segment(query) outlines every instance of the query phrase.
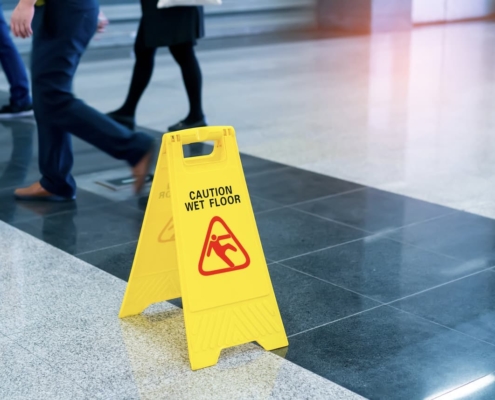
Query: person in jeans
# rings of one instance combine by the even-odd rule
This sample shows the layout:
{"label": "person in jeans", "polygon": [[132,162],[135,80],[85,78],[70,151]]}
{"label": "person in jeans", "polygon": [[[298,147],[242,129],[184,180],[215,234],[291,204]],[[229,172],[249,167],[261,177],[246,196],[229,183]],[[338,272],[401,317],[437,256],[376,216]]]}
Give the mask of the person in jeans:
{"label": "person in jeans", "polygon": [[96,0],[37,0],[20,0],[12,15],[11,28],[15,36],[26,38],[33,35],[31,65],[34,114],[37,122],[39,142],[39,166],[42,177],[40,181],[26,188],[15,190],[15,196],[20,200],[31,200],[66,201],[76,199],[76,185],[71,173],[73,162],[73,155],[71,143],[71,133],[118,159],[125,160],[130,164],[135,181],[135,192],[139,193],[143,187],[148,174],[153,154],[154,139],[145,133],[135,133],[77,99],[72,92],[73,77],[83,54],[98,27],[99,7]]}
{"label": "person in jeans", "polygon": [[198,39],[204,36],[204,14],[203,7],[193,6],[182,6],[159,9],[157,7],[157,0],[141,0],[142,15],[134,45],[134,51],[136,60],[127,97],[122,106],[108,115],[131,129],[135,128],[135,116],[137,105],[150,81],[153,72],[155,55],[158,47],[168,47],[171,54],[180,68],[189,103],[189,112],[186,118],[169,127],[169,131],[174,131],[205,126],[207,125],[202,106],[202,76],[200,66],[195,53],[194,47]]}
{"label": "person in jeans", "polygon": [[5,105],[0,108],[0,119],[4,119],[28,116],[33,114],[28,77],[25,66],[10,36],[10,32],[9,27],[4,17],[1,2],[0,3],[0,63],[6,76],[10,86],[10,100],[9,104]]}

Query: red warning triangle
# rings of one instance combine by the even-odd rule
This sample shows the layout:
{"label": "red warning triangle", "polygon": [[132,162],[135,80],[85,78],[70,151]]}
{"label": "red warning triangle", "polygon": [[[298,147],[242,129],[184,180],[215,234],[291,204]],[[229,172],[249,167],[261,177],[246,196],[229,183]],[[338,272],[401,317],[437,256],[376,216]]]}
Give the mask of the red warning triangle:
{"label": "red warning triangle", "polygon": [[[217,216],[211,220],[206,236],[199,263],[199,271],[202,275],[207,276],[234,271],[246,268],[250,265],[250,258],[247,252],[223,219]],[[215,256],[217,267],[212,270],[204,270],[205,259]],[[244,261],[240,263],[232,260],[229,256],[229,252],[240,252],[244,257]],[[226,234],[220,236],[213,233],[216,224],[220,224]],[[235,246],[230,242],[231,240]]]}

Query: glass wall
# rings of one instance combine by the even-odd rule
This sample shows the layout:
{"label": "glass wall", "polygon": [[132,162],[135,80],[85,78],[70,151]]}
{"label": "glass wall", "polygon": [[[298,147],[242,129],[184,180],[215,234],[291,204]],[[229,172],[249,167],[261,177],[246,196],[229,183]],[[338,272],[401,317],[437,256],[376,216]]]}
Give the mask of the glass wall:
{"label": "glass wall", "polygon": [[420,23],[451,21],[474,18],[480,18],[489,16],[495,14],[495,0],[413,0],[413,23]]}

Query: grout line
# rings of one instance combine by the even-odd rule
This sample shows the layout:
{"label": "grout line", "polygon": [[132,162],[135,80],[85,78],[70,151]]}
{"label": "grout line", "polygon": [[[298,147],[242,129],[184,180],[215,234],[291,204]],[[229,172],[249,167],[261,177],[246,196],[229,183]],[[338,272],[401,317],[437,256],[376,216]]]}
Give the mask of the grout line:
{"label": "grout line", "polygon": [[[38,215],[30,217],[22,218],[11,223],[7,222],[6,223],[19,229],[24,232],[24,230],[16,226],[17,224],[30,223],[40,219],[46,219],[60,216],[75,212],[82,211],[94,210],[108,206],[112,204],[102,204],[95,206],[87,206],[77,207],[77,200],[75,200],[75,207],[71,210],[67,210],[53,213],[44,215]],[[43,240],[43,242],[48,243]]]}
{"label": "grout line", "polygon": [[443,214],[424,220],[415,222],[405,225],[401,227],[391,229],[386,231],[387,234],[402,230],[402,229],[411,227],[425,223],[431,222],[440,219],[448,217],[452,215],[464,212],[465,211],[455,210],[450,211],[450,212]]}
{"label": "grout line", "polygon": [[287,206],[282,206],[271,209],[265,210],[258,212],[255,213],[255,216],[261,215],[274,211],[282,210],[287,208]]}
{"label": "grout line", "polygon": [[367,189],[367,187],[359,187],[361,188],[357,188],[346,191],[324,196],[318,197],[312,199],[294,203],[292,204],[286,205],[289,207],[293,207],[306,204],[309,203],[328,199],[339,196],[349,194],[356,192],[363,191]]}
{"label": "grout line", "polygon": [[363,237],[351,240],[341,243],[329,246],[319,249],[297,255],[283,259],[277,260],[273,262],[279,263],[282,263],[290,260],[320,252],[331,249],[341,246],[353,243],[359,241],[363,240],[366,238]]}
{"label": "grout line", "polygon": [[[326,221],[331,222],[357,230],[369,235],[362,238],[373,236],[381,237],[398,243],[416,248],[429,253],[455,260],[466,261],[456,257],[424,248],[420,246],[391,237],[387,236],[389,234],[402,229],[443,218],[461,212],[457,210],[428,219],[420,221],[382,232],[374,232],[365,230],[345,223],[328,218],[303,210],[297,208],[293,208],[293,205],[304,204],[305,202],[283,206],[278,208],[262,211],[255,214],[260,215],[269,212],[282,209],[287,208],[321,219]],[[348,192],[340,193],[342,194],[355,192],[364,189],[357,189]],[[335,197],[341,194],[323,197],[326,198]],[[313,252],[301,254],[300,256],[311,254]],[[306,202],[316,201],[319,199],[314,199]],[[352,243],[350,241],[342,244]]]}
{"label": "grout line", "polygon": [[[364,230],[351,225],[328,218],[302,210],[295,208],[291,205],[281,207],[256,213],[258,215],[277,210],[288,208],[326,221],[331,222],[357,230],[368,234],[368,236],[363,236],[361,239],[373,237],[381,238],[405,245],[433,254],[454,260],[465,261],[465,260],[429,249],[407,242],[387,236],[389,233],[400,230],[404,228],[428,222],[461,212],[462,211],[455,211],[425,220],[421,221],[383,232],[373,232]],[[306,253],[293,257],[289,259],[295,258],[313,253],[314,252]],[[315,252],[328,249],[337,246],[331,246],[329,247],[315,251]],[[356,240],[353,241],[342,243],[343,244],[351,243]],[[277,262],[285,261],[286,259]]]}
{"label": "grout line", "polygon": [[445,396],[457,391],[462,388],[482,379],[488,376],[495,374],[495,371],[494,371],[490,373],[474,379],[468,382],[450,390],[448,390],[429,400],[435,400],[440,399],[440,400]]}
{"label": "grout line", "polygon": [[415,248],[435,255],[440,256],[451,259],[451,260],[462,261],[466,262],[467,260],[463,259],[433,250],[425,248],[415,244],[399,240],[391,237],[383,236],[383,238],[390,240],[397,243]]}
{"label": "grout line", "polygon": [[452,280],[423,290],[413,294],[408,295],[404,297],[383,304],[390,306],[393,304],[406,299],[417,296],[422,294],[439,288],[465,279],[482,273],[487,272],[493,271],[493,265],[482,270],[478,271],[472,273]]}
{"label": "grout line", "polygon": [[79,258],[80,256],[98,252],[101,251],[119,247],[122,246],[138,242],[138,240],[134,240],[132,241],[131,241],[114,245],[106,247],[88,251],[83,252],[75,254],[73,254],[73,256]]}
{"label": "grout line", "polygon": [[398,308],[391,305],[383,305],[386,307],[408,314],[426,321],[438,326],[444,328],[453,332],[455,332],[479,342],[487,344],[493,347],[495,347],[495,343],[491,343],[481,339],[475,337],[465,333],[453,328],[447,326],[415,313]]}
{"label": "grout line", "polygon": [[292,208],[292,206],[287,206],[290,208],[295,211],[296,211],[321,219],[325,221],[330,222],[360,231],[370,236],[376,234],[376,233],[359,228],[356,227],[345,223],[328,218],[303,210],[295,208]]}
{"label": "grout line", "polygon": [[[265,175],[282,171],[294,167],[291,167],[287,165],[281,164],[281,166],[271,170],[254,173],[245,175],[246,180],[252,177],[257,177]],[[261,160],[269,161],[271,160],[262,159]]]}
{"label": "grout line", "polygon": [[[305,272],[284,264],[283,262],[291,259],[287,259],[281,261],[271,262],[271,264],[277,264],[286,268],[329,284],[339,288],[353,293],[379,303],[383,305],[391,305],[401,301],[436,289],[465,279],[479,274],[487,272],[491,272],[495,273],[495,270],[493,266],[488,267],[482,270],[478,271],[472,273],[443,283],[423,290],[388,302],[383,302],[369,296],[332,282]],[[315,251],[315,253],[320,251],[327,250],[325,249]]]}
{"label": "grout line", "polygon": [[307,276],[313,278],[317,280],[333,286],[351,293],[355,294],[373,301],[382,305],[388,304],[368,296],[345,287],[339,285],[318,277],[302,271],[296,269],[286,265],[282,263],[273,263],[283,267],[289,269],[293,271]]}
{"label": "grout line", "polygon": [[366,310],[362,311],[343,317],[336,320],[325,323],[320,325],[288,336],[288,338],[292,338],[299,335],[304,334],[317,329],[339,322],[358,315],[363,314],[381,307],[386,307],[386,305],[380,305],[373,307]]}
{"label": "grout line", "polygon": [[[424,220],[405,225],[401,227],[388,230],[381,232],[375,232],[366,230],[349,224],[326,217],[303,210],[295,208],[293,210],[299,211],[318,218],[338,224],[351,228],[373,235],[382,235],[386,238],[404,244],[411,244],[396,239],[392,239],[385,235],[389,234],[412,226],[421,224],[452,215],[453,214],[461,212],[456,210],[449,213],[434,217]],[[287,207],[292,208],[292,205]],[[441,254],[440,252],[436,254]],[[416,247],[420,248],[419,246]]]}
{"label": "grout line", "polygon": [[254,216],[258,215],[277,210],[281,209],[286,208],[286,206],[277,202],[276,201],[264,198],[257,195],[249,194],[250,199],[257,199],[263,201],[267,201],[272,202],[278,204],[272,208],[269,208],[269,209],[257,212],[256,211],[255,213],[253,208],[253,213],[256,215]]}
{"label": "grout line", "polygon": [[[262,200],[268,201],[272,201],[280,204],[280,206],[272,209],[266,210],[256,213],[257,215],[265,213],[272,211],[283,209],[291,209],[297,211],[304,212],[304,211],[293,207],[304,204],[318,201],[323,200],[342,195],[359,191],[366,188],[359,188],[352,190],[330,195],[323,196],[300,202],[293,203],[284,205],[274,200],[269,199],[258,195],[250,195],[250,197],[255,197]],[[319,215],[313,214],[309,214],[317,217],[321,217]],[[340,222],[331,220],[333,222],[339,223]],[[353,226],[347,225],[355,229]]]}

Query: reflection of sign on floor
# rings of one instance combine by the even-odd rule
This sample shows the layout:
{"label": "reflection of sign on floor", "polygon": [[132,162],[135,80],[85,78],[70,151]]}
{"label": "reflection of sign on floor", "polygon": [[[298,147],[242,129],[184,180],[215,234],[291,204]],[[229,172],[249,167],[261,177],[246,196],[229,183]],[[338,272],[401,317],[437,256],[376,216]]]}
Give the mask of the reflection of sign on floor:
{"label": "reflection of sign on floor", "polygon": [[175,235],[174,230],[173,219],[171,218],[168,222],[167,224],[160,233],[158,238],[158,242],[163,243],[165,243],[175,241]]}
{"label": "reflection of sign on floor", "polygon": [[[104,180],[99,180],[94,183],[96,183],[109,189],[116,191],[120,190],[127,189],[135,183],[135,178],[131,176],[127,176],[125,177],[121,177],[112,179]],[[153,179],[153,175],[149,174],[146,179],[146,183],[151,183]]]}
{"label": "reflection of sign on floor", "polygon": [[217,216],[212,219],[209,225],[199,263],[199,272],[205,276],[229,272],[246,268],[250,265],[250,257],[242,245],[228,226],[221,218]]}

